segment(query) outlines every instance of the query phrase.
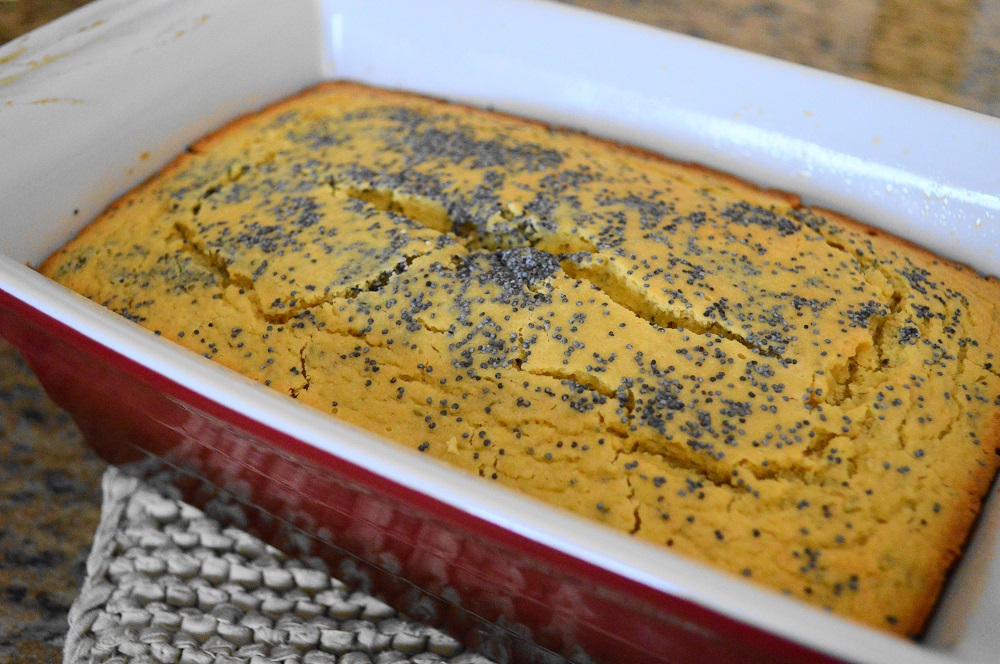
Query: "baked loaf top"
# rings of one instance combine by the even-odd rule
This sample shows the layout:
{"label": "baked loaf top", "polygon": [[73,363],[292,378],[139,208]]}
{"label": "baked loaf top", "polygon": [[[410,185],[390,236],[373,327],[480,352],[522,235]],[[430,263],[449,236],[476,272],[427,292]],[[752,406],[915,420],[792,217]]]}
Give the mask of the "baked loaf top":
{"label": "baked loaf top", "polygon": [[348,83],[322,85],[238,121],[198,143],[157,176],[123,198],[42,266],[43,273],[151,330],[289,395],[385,437],[613,527],[850,617],[909,636],[920,633],[997,467],[1000,381],[990,349],[998,347],[998,283],[866,226],[718,173],[576,133],[469,107]]}

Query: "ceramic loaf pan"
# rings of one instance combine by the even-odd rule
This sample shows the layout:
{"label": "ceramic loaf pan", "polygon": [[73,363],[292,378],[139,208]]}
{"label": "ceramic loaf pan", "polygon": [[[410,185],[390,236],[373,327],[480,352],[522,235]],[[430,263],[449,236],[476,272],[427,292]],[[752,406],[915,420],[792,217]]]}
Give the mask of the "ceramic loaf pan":
{"label": "ceramic loaf pan", "polygon": [[72,413],[91,445],[115,462],[150,454],[180,468],[191,499],[205,503],[213,486],[244,502],[237,516],[276,542],[325,557],[345,576],[499,657],[538,662],[540,647],[581,662],[734,661],[982,662],[993,659],[1000,636],[992,626],[1000,609],[999,518],[994,495],[924,641],[917,644],[848,622],[462,474],[321,415],[181,349],[42,278],[31,269],[118,196],[160,168],[190,142],[230,119],[323,79],[347,78],[477,104],[576,128],[717,168],[866,221],[990,274],[1000,274],[1000,124],[991,118],[696,40],[544,2],[443,0],[430,4],[383,0],[376,11],[364,0],[100,0],[0,49],[0,324],[0,333],[21,348],[54,398]]}

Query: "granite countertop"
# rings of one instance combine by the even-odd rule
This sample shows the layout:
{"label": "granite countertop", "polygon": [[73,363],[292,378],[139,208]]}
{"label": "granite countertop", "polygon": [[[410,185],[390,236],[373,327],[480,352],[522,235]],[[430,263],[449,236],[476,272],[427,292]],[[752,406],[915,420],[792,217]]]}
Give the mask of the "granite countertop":
{"label": "granite countertop", "polygon": [[[919,3],[902,0],[570,0],[574,4],[873,82],[993,115],[1000,115],[1000,0],[929,0]],[[0,340],[0,662],[59,662],[68,610],[83,580],[83,565],[101,512],[100,480],[106,465],[86,446],[70,419],[48,399],[15,350]],[[0,44],[82,4],[87,0],[0,0]]]}

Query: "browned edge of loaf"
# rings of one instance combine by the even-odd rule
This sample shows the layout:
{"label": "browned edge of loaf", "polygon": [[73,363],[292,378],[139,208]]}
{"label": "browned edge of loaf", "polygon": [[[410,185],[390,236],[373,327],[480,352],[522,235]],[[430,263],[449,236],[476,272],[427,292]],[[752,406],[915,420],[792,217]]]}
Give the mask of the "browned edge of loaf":
{"label": "browned edge of loaf", "polygon": [[[956,571],[957,565],[973,537],[985,503],[1000,472],[1000,412],[994,414],[992,427],[983,433],[983,448],[992,447],[995,451],[993,465],[970,465],[967,483],[960,488],[968,495],[975,498],[966,505],[967,509],[951,511],[953,518],[950,522],[948,538],[953,547],[938,558],[938,575],[941,581],[936,592],[923,597],[914,597],[914,627],[910,632],[912,638],[918,641],[926,636],[935,612],[940,606],[944,596],[944,592]],[[893,243],[903,252],[919,255],[931,262],[959,272],[972,271],[987,283],[996,283],[1000,280],[992,275],[983,275],[969,266],[940,256],[929,249],[881,229],[876,228],[838,212],[818,207],[810,207],[842,227],[867,234],[888,243]]]}
{"label": "browned edge of loaf", "polygon": [[[929,261],[959,272],[974,269],[966,265],[940,256],[922,246],[833,210],[803,204],[798,195],[782,190],[762,186],[737,176],[696,163],[674,159],[649,149],[594,135],[582,129],[555,125],[539,120],[405,90],[374,87],[352,80],[323,81],[307,87],[298,92],[233,119],[193,142],[189,147],[144,181],[115,200],[69,242],[46,259],[37,269],[45,274],[59,256],[85,241],[93,228],[109,213],[128,204],[136,194],[151,188],[160,180],[183,167],[193,156],[206,152],[223,136],[250,124],[265,115],[280,113],[283,109],[311,96],[336,88],[354,89],[374,100],[381,98],[389,102],[402,96],[421,99],[447,109],[458,109],[507,121],[513,121],[535,126],[550,132],[584,136],[590,140],[643,159],[668,163],[703,173],[746,189],[781,199],[791,208],[812,210],[843,228],[895,244],[902,252],[920,255]],[[925,635],[934,611],[940,603],[944,589],[969,541],[1000,464],[1000,414],[997,413],[991,430],[984,433],[984,440],[998,449],[994,465],[977,466],[970,470],[967,484],[960,488],[971,497],[967,509],[954,511],[955,517],[948,526],[953,547],[938,558],[938,575],[941,581],[936,593],[914,599],[914,622],[907,632],[918,640]],[[998,281],[997,277],[978,275],[988,283]],[[758,588],[771,592],[767,587],[754,584]]]}

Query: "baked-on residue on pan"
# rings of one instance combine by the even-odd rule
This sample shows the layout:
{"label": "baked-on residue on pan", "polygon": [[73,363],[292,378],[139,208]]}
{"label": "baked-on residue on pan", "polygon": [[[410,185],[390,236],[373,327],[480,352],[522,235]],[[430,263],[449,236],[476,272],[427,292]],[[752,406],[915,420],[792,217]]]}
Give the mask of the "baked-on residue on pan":
{"label": "baked-on residue on pan", "polygon": [[869,227],[714,172],[576,133],[477,109],[346,82],[314,88],[203,139],[155,178],[124,197],[42,267],[44,273],[138,323],[317,408],[451,464],[693,558],[867,623],[911,636],[921,630],[997,468],[1000,382],[991,349],[998,347],[997,283]]}

